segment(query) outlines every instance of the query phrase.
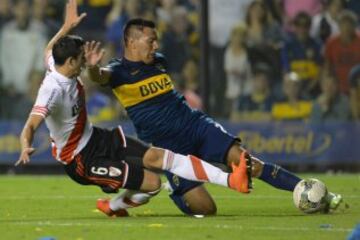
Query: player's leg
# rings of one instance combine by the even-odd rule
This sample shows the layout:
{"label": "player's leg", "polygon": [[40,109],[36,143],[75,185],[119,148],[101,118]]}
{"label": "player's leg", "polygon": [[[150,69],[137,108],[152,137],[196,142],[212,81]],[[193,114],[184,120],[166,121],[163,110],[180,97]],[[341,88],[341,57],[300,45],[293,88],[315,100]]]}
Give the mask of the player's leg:
{"label": "player's leg", "polygon": [[[216,206],[213,200],[201,183],[189,181],[185,179],[177,177],[177,176],[167,172],[165,173],[168,178],[171,191],[170,197],[181,211],[186,214],[193,215],[199,214],[202,215],[210,215],[216,213]],[[145,167],[144,165],[152,169],[161,169],[163,164],[164,153],[160,154],[149,151],[146,157],[145,155],[150,147],[148,145],[132,137],[126,136],[126,161],[132,164]],[[157,192],[153,193],[149,196],[143,193],[126,190],[121,193],[112,199],[112,209],[118,209],[121,213],[121,209],[125,209],[135,205],[132,203],[130,205],[128,199],[133,199],[132,202],[145,202],[151,197],[157,194]],[[149,164],[149,156],[151,162]],[[150,156],[148,155],[156,155],[154,156]],[[178,190],[181,189],[181,192]]]}
{"label": "player's leg", "polygon": [[[250,157],[250,155],[248,155],[252,162],[252,176],[260,179],[276,188],[289,191],[293,191],[296,185],[301,179],[294,174],[275,164],[269,163],[265,163],[254,157]],[[240,156],[247,151],[239,145],[241,144],[235,141],[229,150],[227,156],[227,164],[230,165],[239,162]]]}
{"label": "player's leg", "polygon": [[223,171],[219,168],[212,165],[194,156],[190,155],[186,156],[174,153],[168,150],[153,147],[148,149],[144,155],[143,160],[144,166],[149,169],[161,170],[165,170],[185,179],[200,182],[208,182],[227,187],[242,192],[247,193],[249,192],[246,181],[248,177],[246,165],[232,165],[233,173],[228,173]]}
{"label": "player's leg", "polygon": [[[252,176],[257,178],[267,183],[276,188],[283,190],[289,191],[293,191],[297,183],[301,181],[302,179],[278,165],[271,163],[262,161],[255,157],[251,156],[252,165],[253,167],[252,172]],[[238,162],[240,157],[246,150],[241,147],[239,143],[234,143],[229,150],[227,157],[227,161],[228,165]],[[338,208],[342,201],[342,195],[336,194],[329,192],[327,198],[328,203],[324,211],[334,210]]]}
{"label": "player's leg", "polygon": [[[194,215],[215,215],[217,211],[217,208],[215,203],[209,192],[206,189],[204,185],[200,185],[190,190],[186,193],[183,196],[182,202],[183,201],[187,206],[189,210],[190,208],[191,213],[189,214]],[[177,197],[173,197],[174,199]]]}
{"label": "player's leg", "polygon": [[248,192],[247,185],[242,184],[246,181],[248,175],[246,166],[236,165],[232,166],[233,170],[230,174],[221,170],[221,169],[210,164],[194,156],[189,155],[187,156],[180,154],[174,153],[168,150],[153,147],[149,148],[149,146],[138,140],[131,137],[126,136],[126,147],[125,149],[126,161],[146,168],[155,171],[168,171],[183,178],[199,182],[208,182],[231,188],[237,191],[246,193]]}
{"label": "player's leg", "polygon": [[216,214],[217,209],[214,201],[202,183],[198,182],[190,181],[180,177],[168,172],[165,173],[168,180],[167,185],[165,188],[170,192],[169,196],[173,201],[178,208],[184,213],[188,215],[212,215]]}
{"label": "player's leg", "polygon": [[[158,192],[161,187],[161,182],[159,176],[152,172],[143,169],[143,167],[135,164],[124,161],[126,154],[127,143],[120,127],[110,131],[105,129],[95,128],[91,138],[86,147],[75,158],[71,166],[66,167],[68,173],[80,177],[77,182],[83,181],[83,184],[91,184],[99,186],[105,193],[116,193],[121,188],[125,188],[127,194],[122,197],[117,196],[113,200],[103,199],[98,200],[97,205],[99,210],[110,216],[122,216],[127,215],[125,208],[137,206],[147,203],[152,196]],[[124,204],[121,203],[123,200]]]}
{"label": "player's leg", "polygon": [[[111,199],[99,199],[97,202],[97,208],[109,216],[115,216],[120,217],[128,215],[126,209],[140,206],[147,203],[151,197],[155,196],[160,190],[160,183],[157,183],[158,179],[158,175],[144,169],[144,179],[140,189],[142,191],[126,190]],[[203,185],[182,178],[178,178],[176,175],[172,175],[172,186],[176,189],[179,187],[185,191],[185,193],[180,193],[176,190],[171,193],[170,197],[182,212],[191,215],[211,215],[216,214],[216,206],[212,198]],[[148,191],[153,189],[155,186],[156,191]],[[190,185],[194,183],[195,185]]]}
{"label": "player's leg", "polygon": [[[185,213],[191,215],[209,215],[216,214],[216,206],[214,201],[211,196],[206,190],[203,184],[196,183],[176,176],[170,173],[166,173],[167,177],[173,191],[170,196],[179,209]],[[201,146],[186,152],[193,152],[203,159],[212,164],[217,164],[226,165],[226,155],[236,138],[226,133],[221,127],[210,120],[207,120],[194,127],[197,129],[198,133],[193,135],[197,136],[201,139],[194,139],[191,141],[197,144],[195,145]],[[246,179],[242,182],[247,182],[247,188],[252,182]],[[182,138],[189,140],[189,136],[182,136]],[[248,163],[251,161],[243,161],[243,163]],[[250,174],[247,174],[247,178],[250,178]],[[240,164],[234,164],[238,166]]]}
{"label": "player's leg", "polygon": [[[190,215],[194,215],[198,214],[205,215],[216,214],[216,207],[214,202],[210,195],[203,186],[202,183],[190,181],[176,176],[169,172],[165,172],[169,182],[171,194],[169,195],[179,209],[184,213]],[[144,166],[144,156],[149,148],[147,144],[143,143],[137,139],[127,136],[126,137],[126,148],[125,150],[127,162],[138,166]],[[115,209],[127,208],[124,202],[128,202],[125,198],[130,198],[129,195],[131,195],[135,198],[139,198],[141,199],[145,196],[145,199],[141,200],[141,201],[145,202],[148,197],[140,193],[125,190],[113,199],[114,206],[111,206]],[[155,160],[151,157],[153,164],[157,165],[150,167],[153,169],[162,167],[162,160],[160,155],[160,157],[156,154]]]}
{"label": "player's leg", "polygon": [[88,158],[86,150],[82,152],[85,156],[78,154],[72,163],[65,166],[65,170],[72,179],[82,185],[98,185],[105,193],[116,193],[120,187],[132,190],[127,190],[112,199],[99,199],[97,202],[97,208],[107,215],[110,216],[127,216],[128,214],[126,210],[128,208],[140,206],[148,202],[150,198],[156,195],[161,190],[161,184],[160,177],[156,174],[138,166],[126,163],[123,161],[114,161],[106,157],[100,156],[95,156]]}
{"label": "player's leg", "polygon": [[[158,175],[154,173],[144,169],[143,172],[143,179],[141,184],[139,190],[132,190],[126,189],[122,192],[114,197],[110,199],[98,199],[97,204],[97,208],[104,213],[109,216],[115,216],[119,217],[128,216],[127,209],[137,207],[148,203],[151,198],[159,193],[161,189],[161,183],[160,179]],[[138,182],[138,179],[141,174],[139,169],[139,173],[140,173],[135,181]],[[130,166],[137,168],[137,166],[131,165]]]}

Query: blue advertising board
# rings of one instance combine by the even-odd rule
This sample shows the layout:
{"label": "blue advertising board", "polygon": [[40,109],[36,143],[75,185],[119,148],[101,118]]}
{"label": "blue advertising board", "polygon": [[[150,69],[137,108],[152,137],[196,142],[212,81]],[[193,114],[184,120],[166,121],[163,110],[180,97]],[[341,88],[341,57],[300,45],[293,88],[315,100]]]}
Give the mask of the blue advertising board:
{"label": "blue advertising board", "polygon": [[252,153],[264,160],[280,164],[295,165],[304,163],[317,165],[340,164],[356,164],[360,165],[360,124],[354,123],[309,124],[298,122],[271,122],[267,123],[247,123],[237,124],[223,123],[223,126],[230,132],[239,136],[242,140],[245,147]]}
{"label": "blue advertising board", "polygon": [[[257,123],[237,123],[221,122],[225,129],[229,132],[240,137],[244,145],[251,153],[264,160],[280,164],[293,165],[308,164],[325,166],[331,164],[352,164],[360,165],[360,123],[337,123],[316,125],[299,122],[279,123],[281,122]],[[18,158],[20,150],[19,136],[24,123],[22,122],[0,122],[0,164],[13,164]],[[32,164],[48,164],[57,163],[51,156],[49,133],[44,125],[38,131],[34,140],[34,145],[36,152],[32,158]],[[126,134],[131,135],[135,135],[134,128],[130,122],[124,122],[122,125]],[[116,126],[118,123],[105,123],[103,126],[108,127]]]}

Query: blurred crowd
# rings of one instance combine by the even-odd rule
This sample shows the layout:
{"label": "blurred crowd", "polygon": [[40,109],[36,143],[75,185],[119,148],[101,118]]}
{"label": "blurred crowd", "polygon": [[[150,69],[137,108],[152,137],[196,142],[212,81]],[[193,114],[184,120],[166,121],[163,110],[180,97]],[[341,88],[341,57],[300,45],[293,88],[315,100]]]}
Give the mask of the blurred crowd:
{"label": "blurred crowd", "polygon": [[[360,0],[209,0],[209,17],[210,109],[209,113],[215,117],[235,121],[285,121],[298,120],[318,123],[336,121],[360,121],[360,36],[358,32],[360,11]],[[168,60],[168,68],[177,89],[183,93],[191,107],[202,109],[203,106],[199,88],[200,39],[201,21],[200,16],[201,0],[78,0],[80,12],[87,12],[88,15],[75,33],[81,35],[86,40],[100,40],[106,50],[104,63],[115,57],[122,57],[122,29],[127,20],[136,17],[142,17],[156,22],[159,36],[160,50]],[[61,26],[65,0],[0,0],[0,120],[22,120],[26,118],[31,108],[44,75],[45,67],[42,53],[48,41]],[[124,119],[126,115],[120,105],[114,99],[108,89],[91,84],[83,75],[87,92],[88,110],[93,122]]]}

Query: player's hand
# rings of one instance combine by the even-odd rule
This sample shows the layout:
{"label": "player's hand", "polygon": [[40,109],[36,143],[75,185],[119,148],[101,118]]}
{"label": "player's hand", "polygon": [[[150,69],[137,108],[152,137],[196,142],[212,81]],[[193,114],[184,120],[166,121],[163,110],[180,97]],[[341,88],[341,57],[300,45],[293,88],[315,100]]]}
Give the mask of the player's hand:
{"label": "player's hand", "polygon": [[84,50],[85,52],[86,65],[89,67],[92,67],[98,65],[102,59],[105,53],[105,50],[102,48],[100,48],[100,42],[92,41],[90,42],[86,42]]}
{"label": "player's hand", "polygon": [[30,156],[35,152],[35,148],[29,147],[25,148],[22,151],[18,161],[15,164],[15,166],[17,166],[22,163],[22,164],[26,164],[30,162]]}
{"label": "player's hand", "polygon": [[64,24],[64,28],[71,29],[75,28],[87,14],[86,13],[82,13],[80,16],[78,15],[77,6],[77,1],[75,0],[69,0],[67,4],[66,3],[65,17]]}

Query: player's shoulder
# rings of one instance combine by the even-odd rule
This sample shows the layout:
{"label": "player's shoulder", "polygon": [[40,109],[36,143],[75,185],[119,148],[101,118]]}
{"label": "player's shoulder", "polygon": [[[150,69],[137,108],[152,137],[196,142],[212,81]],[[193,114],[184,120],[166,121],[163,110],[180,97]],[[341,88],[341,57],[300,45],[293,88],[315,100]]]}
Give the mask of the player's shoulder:
{"label": "player's shoulder", "polygon": [[166,71],[166,70],[168,67],[167,63],[166,58],[163,54],[159,53],[155,53],[154,62],[154,66],[159,69],[162,69],[162,71]]}
{"label": "player's shoulder", "polygon": [[43,80],[40,86],[39,91],[41,93],[48,94],[46,93],[56,92],[59,94],[61,94],[64,90],[62,85],[57,81],[56,80],[52,73],[50,72]]}
{"label": "player's shoulder", "polygon": [[105,71],[109,72],[111,75],[111,76],[115,76],[115,78],[119,78],[120,77],[122,78],[127,75],[128,69],[123,58],[114,58],[110,60],[106,66],[102,67],[102,70]]}
{"label": "player's shoulder", "polygon": [[162,53],[156,52],[155,55],[155,62],[158,63],[166,63],[166,59],[164,55]]}
{"label": "player's shoulder", "polygon": [[111,59],[105,68],[112,69],[122,69],[120,68],[124,67],[124,62],[122,58],[114,58],[112,59]]}

